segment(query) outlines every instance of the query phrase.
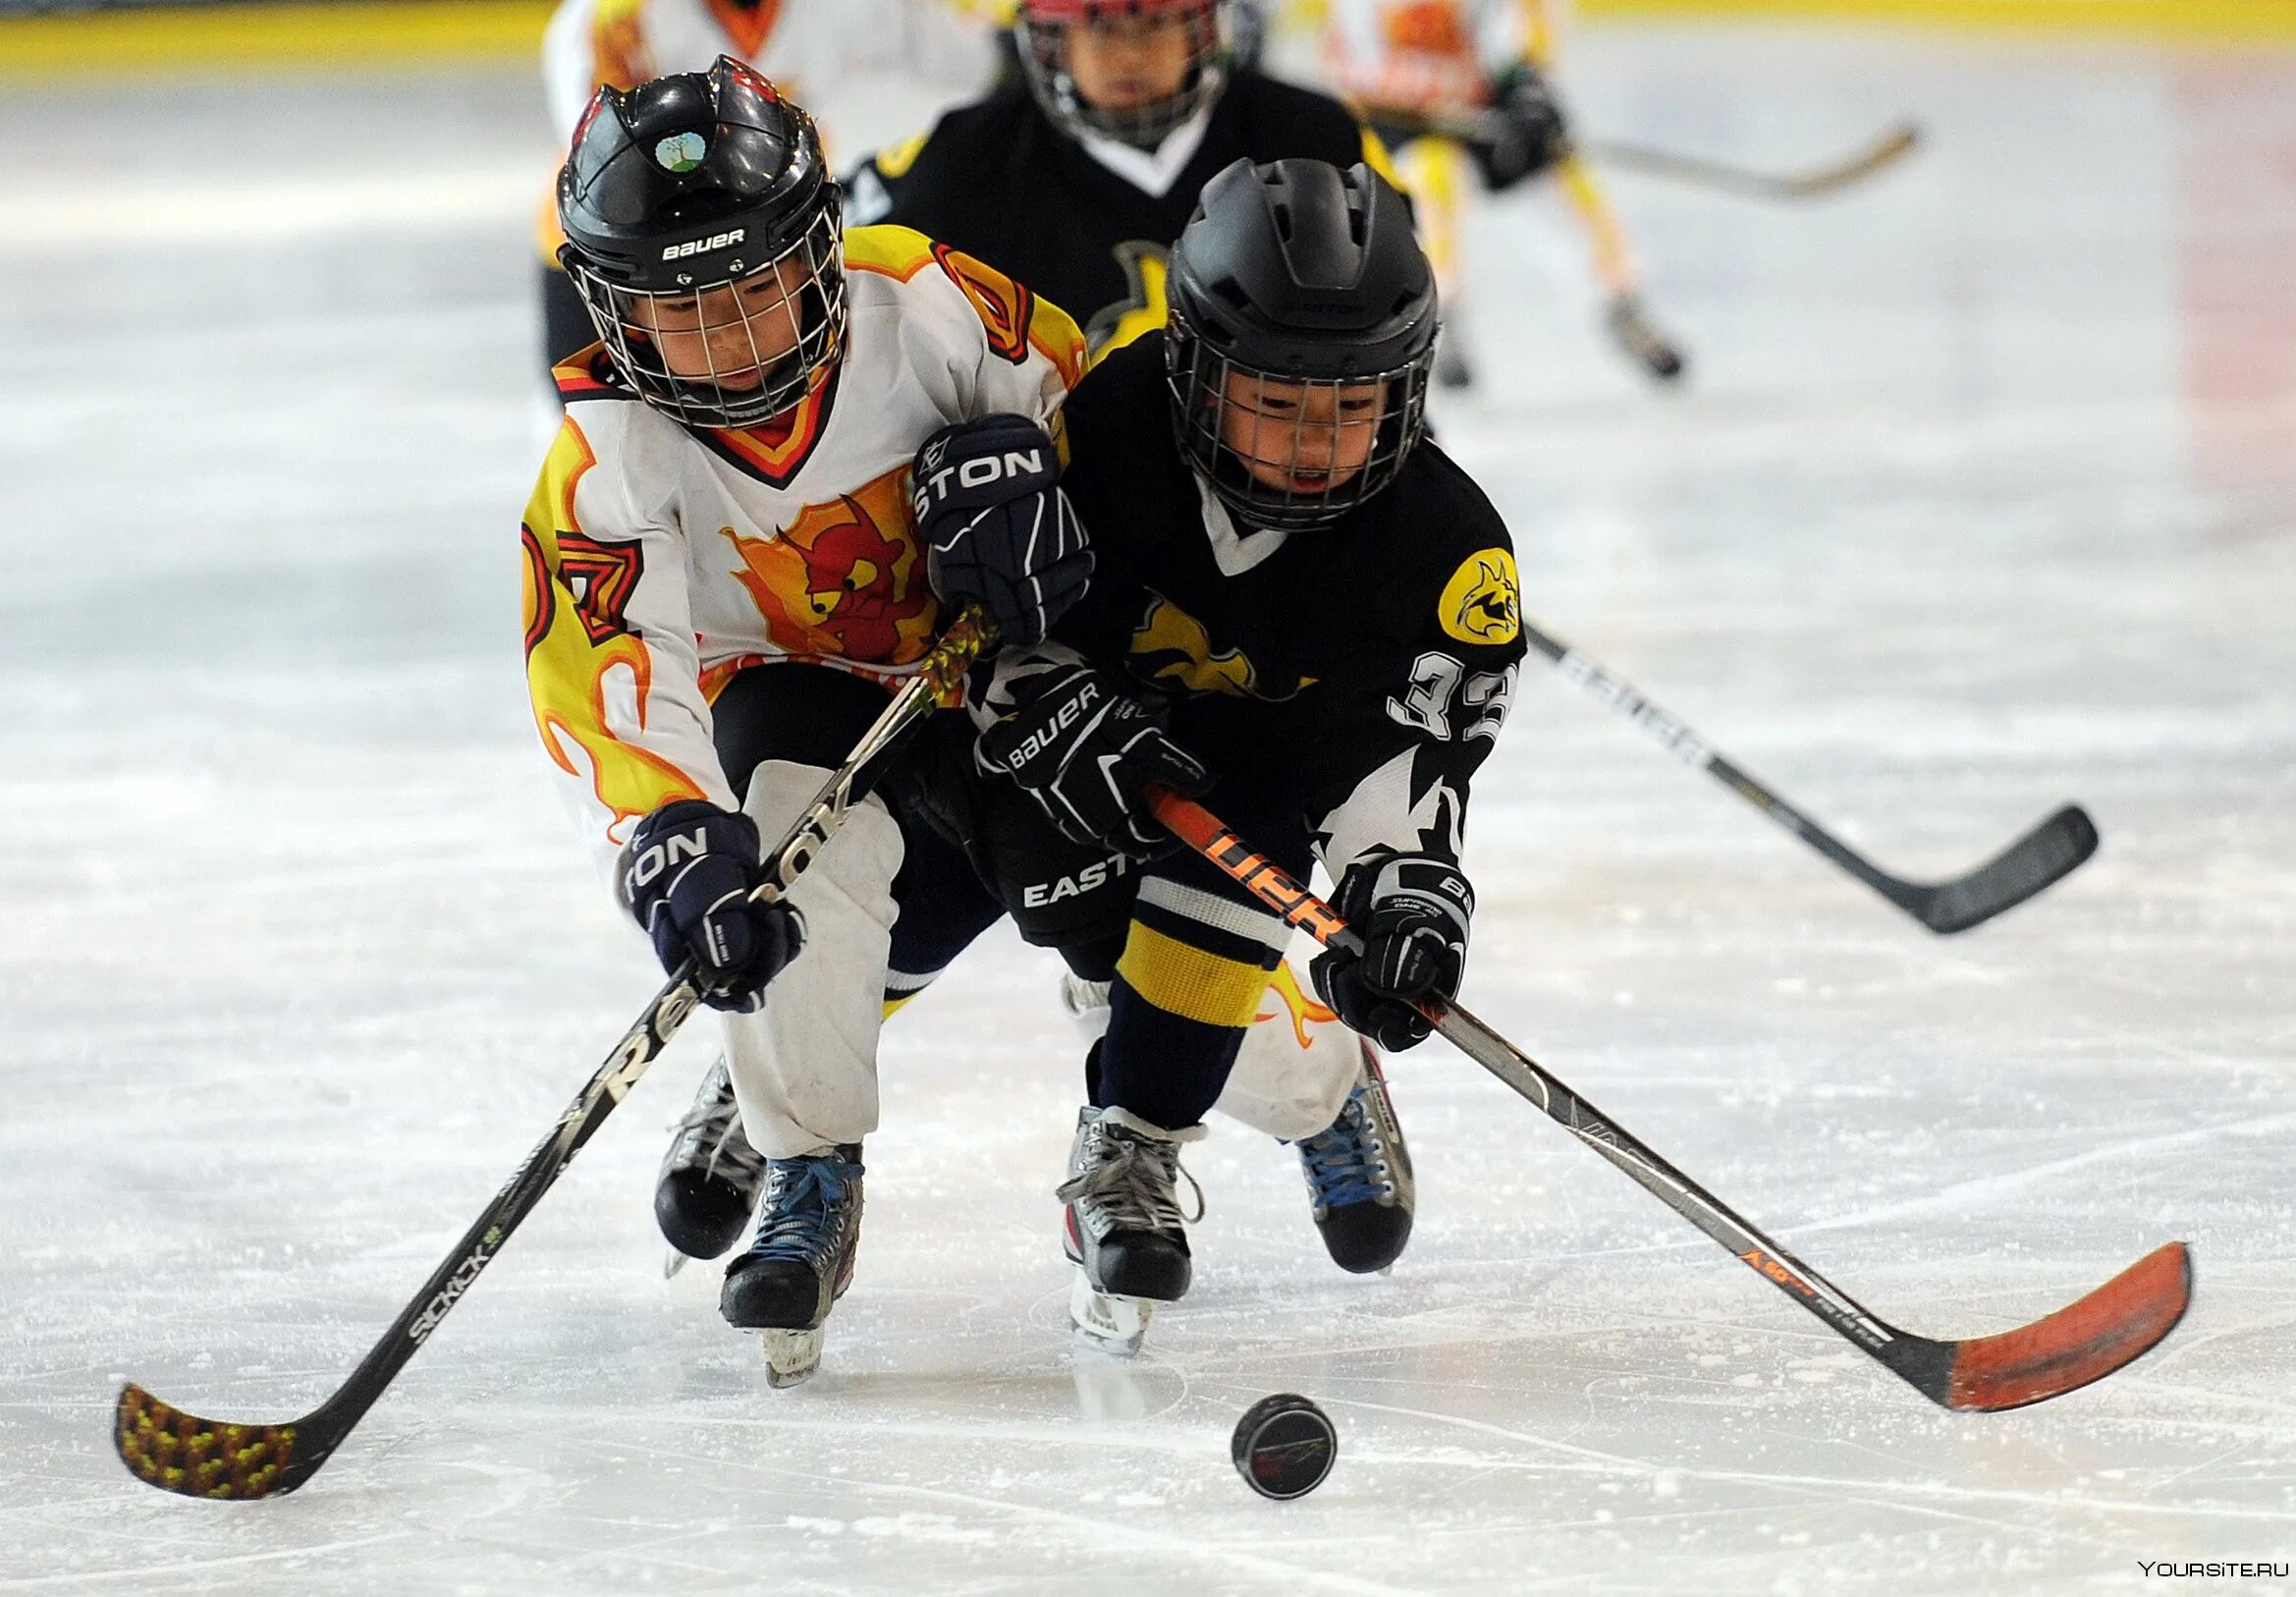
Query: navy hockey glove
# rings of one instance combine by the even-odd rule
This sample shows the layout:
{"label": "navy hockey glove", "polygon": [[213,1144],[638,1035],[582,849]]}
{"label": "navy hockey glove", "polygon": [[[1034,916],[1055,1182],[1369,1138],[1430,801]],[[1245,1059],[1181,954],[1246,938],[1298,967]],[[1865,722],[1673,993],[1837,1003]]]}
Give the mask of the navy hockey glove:
{"label": "navy hockey glove", "polygon": [[940,429],[920,448],[913,465],[911,484],[915,523],[927,550],[928,575],[935,592],[952,608],[977,601],[996,627],[999,647],[1028,647],[1041,639],[1064,611],[1085,591],[1094,563],[1082,529],[1058,483],[1061,460],[1047,429],[1023,415],[1007,413],[964,420]]}
{"label": "navy hockey glove", "polygon": [[1328,949],[1311,964],[1311,977],[1320,996],[1348,1027],[1389,1051],[1404,1050],[1426,1039],[1433,1027],[1411,1001],[1423,997],[1455,997],[1462,975],[1473,904],[1473,891],[1456,865],[1431,855],[1399,854],[1357,863],[1347,870],[1334,897],[1334,907],[1364,941],[1361,955]]}
{"label": "navy hockey glove", "polygon": [[1093,843],[1138,857],[1152,857],[1177,847],[1177,841],[1148,810],[1142,795],[1146,784],[1157,783],[1189,798],[1208,792],[1212,778],[1201,762],[1166,735],[1160,715],[1090,668],[1078,665],[1045,673],[1033,682],[1034,695],[982,734],[976,746],[985,765],[1011,776],[1041,804],[1064,835],[1078,843]]}
{"label": "navy hockey glove", "polygon": [[761,839],[751,818],[697,799],[684,799],[657,808],[640,821],[623,857],[620,879],[624,902],[650,938],[666,971],[674,971],[689,954],[695,961],[704,1003],[720,1010],[749,1013],[761,1008],[766,985],[793,959],[804,941],[804,919],[793,905],[751,901],[749,894],[768,877],[760,861]]}
{"label": "navy hockey glove", "polygon": [[1548,169],[1569,152],[1568,127],[1550,86],[1537,69],[1525,62],[1501,75],[1492,86],[1497,135],[1470,146],[1491,190],[1503,191]]}

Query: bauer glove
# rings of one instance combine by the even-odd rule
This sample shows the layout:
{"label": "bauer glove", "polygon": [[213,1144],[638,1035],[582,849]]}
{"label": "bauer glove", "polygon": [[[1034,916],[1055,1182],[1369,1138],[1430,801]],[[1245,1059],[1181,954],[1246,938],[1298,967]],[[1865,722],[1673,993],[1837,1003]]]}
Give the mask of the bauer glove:
{"label": "bauer glove", "polygon": [[1456,865],[1432,855],[1397,854],[1356,863],[1346,871],[1334,896],[1334,908],[1363,941],[1360,954],[1329,948],[1311,963],[1314,988],[1345,1025],[1390,1052],[1410,1048],[1430,1035],[1431,1021],[1416,1009],[1416,999],[1455,997],[1462,977],[1473,901],[1472,889]]}
{"label": "bauer glove", "polygon": [[752,900],[751,893],[769,877],[760,861],[761,839],[751,818],[697,799],[684,799],[658,808],[639,821],[622,860],[619,877],[623,901],[650,938],[666,971],[674,973],[690,955],[705,1005],[746,1014],[761,1008],[766,985],[795,957],[804,939],[804,919],[792,904]]}
{"label": "bauer glove", "polygon": [[995,625],[999,647],[1026,647],[1040,640],[1063,612],[1085,591],[1094,563],[1082,529],[1059,485],[1060,460],[1054,440],[1044,427],[1023,415],[1008,413],[968,419],[940,429],[917,452],[911,477],[912,508],[918,531],[926,547],[929,578],[936,593],[952,608],[977,601]]}
{"label": "bauer glove", "polygon": [[1011,777],[1038,801],[1064,835],[1078,843],[1092,843],[1138,857],[1153,857],[1177,846],[1177,840],[1149,812],[1142,790],[1153,782],[1188,798],[1202,795],[1212,782],[1201,761],[1168,738],[1160,715],[1089,667],[1079,665],[1046,673],[1030,684],[1043,683],[1023,704],[983,732],[976,746],[983,765]]}

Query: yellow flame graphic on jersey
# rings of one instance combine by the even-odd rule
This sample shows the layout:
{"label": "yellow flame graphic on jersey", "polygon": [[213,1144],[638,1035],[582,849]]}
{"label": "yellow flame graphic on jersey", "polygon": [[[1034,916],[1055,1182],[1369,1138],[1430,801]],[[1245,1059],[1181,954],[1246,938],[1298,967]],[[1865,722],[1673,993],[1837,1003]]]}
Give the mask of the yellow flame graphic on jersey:
{"label": "yellow flame graphic on jersey", "polygon": [[[1306,994],[1288,961],[1281,962],[1267,983],[1265,993],[1273,995],[1287,1013],[1299,1047],[1304,1051],[1312,1046],[1309,1027],[1313,1024],[1338,1022],[1337,1013]],[[1256,1023],[1277,1019],[1279,1011],[1270,1009],[1253,1017]]]}
{"label": "yellow flame graphic on jersey", "polygon": [[1090,360],[1096,363],[1109,354],[1165,325],[1167,317],[1166,282],[1169,270],[1166,246],[1137,240],[1117,244],[1113,251],[1126,278],[1127,295],[1094,312],[1084,332]]}
{"label": "yellow flame graphic on jersey", "polygon": [[1128,652],[1133,671],[1147,681],[1200,693],[1216,692],[1273,702],[1291,698],[1318,679],[1304,676],[1289,691],[1262,691],[1258,668],[1240,649],[1216,650],[1204,626],[1165,597],[1152,594],[1146,611],[1131,639]]}

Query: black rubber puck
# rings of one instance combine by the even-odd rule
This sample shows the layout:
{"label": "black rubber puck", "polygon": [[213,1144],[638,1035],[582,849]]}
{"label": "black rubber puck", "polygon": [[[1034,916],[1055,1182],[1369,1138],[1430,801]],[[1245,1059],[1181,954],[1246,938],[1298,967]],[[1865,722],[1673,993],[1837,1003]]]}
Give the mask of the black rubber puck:
{"label": "black rubber puck", "polygon": [[1337,1433],[1332,1421],[1314,1402],[1295,1394],[1278,1394],[1258,1401],[1243,1415],[1232,1432],[1231,1457],[1237,1471],[1256,1492],[1273,1500],[1289,1500],[1303,1496],[1320,1485],[1333,1467],[1337,1452]]}

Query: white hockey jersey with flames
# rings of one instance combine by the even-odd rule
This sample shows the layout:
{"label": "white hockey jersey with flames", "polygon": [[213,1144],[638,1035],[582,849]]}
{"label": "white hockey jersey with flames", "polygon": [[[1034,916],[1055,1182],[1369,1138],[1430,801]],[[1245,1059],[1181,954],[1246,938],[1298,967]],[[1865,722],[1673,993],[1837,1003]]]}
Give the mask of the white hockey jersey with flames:
{"label": "white hockey jersey with flames", "polygon": [[1084,368],[1084,341],[1068,315],[991,268],[904,229],[879,226],[847,233],[848,339],[842,362],[792,413],[746,429],[688,429],[613,383],[596,347],[557,370],[567,413],[523,520],[527,678],[538,730],[601,864],[610,867],[637,818],[681,797],[739,807],[713,751],[709,702],[738,670],[777,660],[813,660],[888,682],[913,672],[942,623],[907,507],[912,454],[945,423],[992,413],[1024,413],[1059,431],[1059,407]]}

